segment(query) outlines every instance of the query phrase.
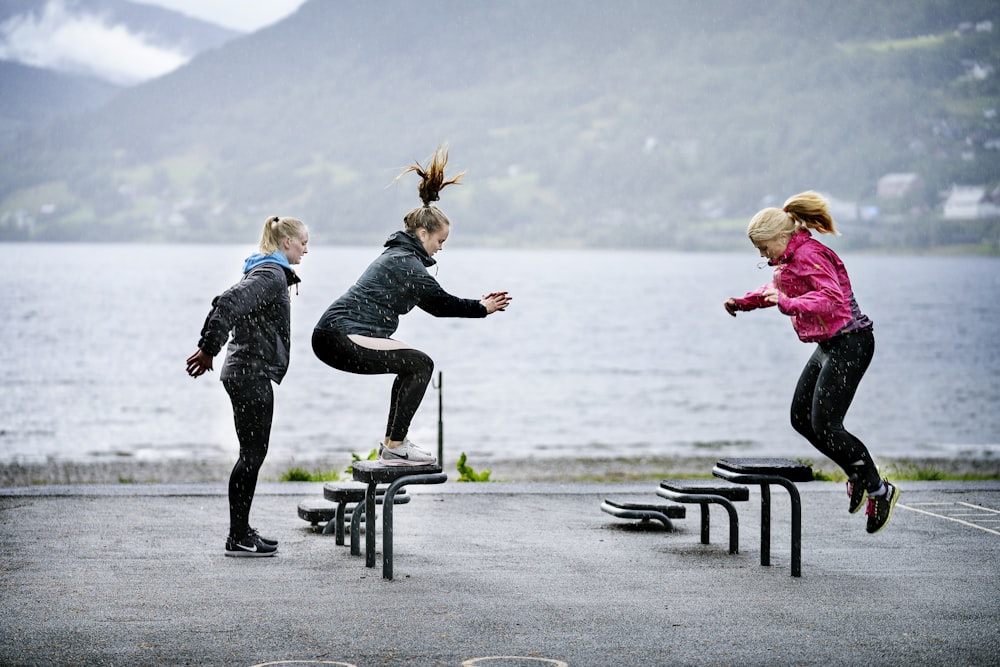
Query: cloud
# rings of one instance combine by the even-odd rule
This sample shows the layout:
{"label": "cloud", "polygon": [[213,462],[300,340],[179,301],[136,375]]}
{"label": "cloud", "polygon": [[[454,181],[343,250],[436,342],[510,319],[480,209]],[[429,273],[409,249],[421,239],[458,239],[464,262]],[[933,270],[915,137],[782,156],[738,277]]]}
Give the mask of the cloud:
{"label": "cloud", "polygon": [[0,25],[0,58],[51,70],[88,74],[121,85],[132,85],[167,73],[186,63],[191,56],[180,51],[157,46],[143,33],[132,32],[124,24],[112,22],[109,17],[84,11],[70,12],[61,0],[49,0],[40,15],[28,13],[12,17]]}

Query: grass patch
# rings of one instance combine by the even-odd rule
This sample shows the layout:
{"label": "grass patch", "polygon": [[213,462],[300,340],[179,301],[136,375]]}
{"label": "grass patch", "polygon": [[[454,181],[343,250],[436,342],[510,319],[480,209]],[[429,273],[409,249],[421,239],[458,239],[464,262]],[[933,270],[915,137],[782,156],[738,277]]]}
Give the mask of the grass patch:
{"label": "grass patch", "polygon": [[460,475],[457,481],[462,482],[489,482],[492,470],[485,470],[481,472],[476,472],[471,466],[467,465],[467,456],[463,451],[459,458],[456,466]]}
{"label": "grass patch", "polygon": [[287,470],[279,477],[279,481],[286,482],[318,482],[339,481],[341,478],[339,472],[335,470],[311,472],[301,467],[294,467]]}

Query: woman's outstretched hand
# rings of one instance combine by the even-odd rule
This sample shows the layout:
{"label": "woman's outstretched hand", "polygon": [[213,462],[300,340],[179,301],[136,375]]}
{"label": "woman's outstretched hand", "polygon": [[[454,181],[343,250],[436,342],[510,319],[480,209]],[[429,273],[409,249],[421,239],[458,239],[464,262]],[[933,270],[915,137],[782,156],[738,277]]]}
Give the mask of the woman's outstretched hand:
{"label": "woman's outstretched hand", "polygon": [[192,377],[196,378],[208,371],[213,370],[213,358],[204,352],[200,348],[187,359],[187,373]]}
{"label": "woman's outstretched hand", "polygon": [[488,315],[498,311],[502,311],[506,309],[512,299],[505,290],[501,292],[493,292],[484,296],[480,302],[486,309]]}

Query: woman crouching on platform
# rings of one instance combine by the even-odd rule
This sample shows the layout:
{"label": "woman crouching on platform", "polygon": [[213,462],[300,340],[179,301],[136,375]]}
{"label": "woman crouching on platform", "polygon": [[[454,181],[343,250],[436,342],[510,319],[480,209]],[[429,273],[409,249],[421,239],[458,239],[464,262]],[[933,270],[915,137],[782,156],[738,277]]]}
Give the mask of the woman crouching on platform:
{"label": "woman crouching on platform", "polygon": [[348,291],[329,306],[315,327],[312,339],[313,350],[319,359],[335,369],[356,374],[395,374],[384,437],[378,442],[378,460],[385,465],[429,465],[438,462],[431,453],[411,442],[407,436],[412,419],[420,405],[433,374],[434,363],[428,355],[392,337],[398,328],[400,316],[417,307],[436,317],[482,318],[506,308],[512,299],[506,292],[492,292],[479,299],[464,299],[448,294],[426,270],[437,262],[432,258],[442,247],[449,234],[451,221],[433,203],[446,186],[459,183],[462,174],[446,181],[447,148],[439,147],[426,167],[417,164],[404,170],[397,179],[413,171],[422,179],[417,189],[423,205],[404,215],[404,230],[392,233],[384,245],[385,249]]}
{"label": "woman crouching on platform", "polygon": [[776,306],[781,313],[788,315],[800,341],[818,343],[798,380],[791,406],[791,425],[816,448],[843,469],[848,476],[849,512],[856,513],[867,502],[867,532],[876,533],[888,523],[899,496],[899,489],[881,476],[865,444],[845,429],[843,421],[874,354],[873,323],[859,308],[844,264],[834,251],[811,237],[810,228],[822,234],[838,234],[824,198],[812,191],[791,196],[782,209],[768,208],[760,211],[750,221],[747,232],[752,243],[774,268],[773,282],[739,298],[730,298],[724,304],[726,311],[735,318],[737,312]]}

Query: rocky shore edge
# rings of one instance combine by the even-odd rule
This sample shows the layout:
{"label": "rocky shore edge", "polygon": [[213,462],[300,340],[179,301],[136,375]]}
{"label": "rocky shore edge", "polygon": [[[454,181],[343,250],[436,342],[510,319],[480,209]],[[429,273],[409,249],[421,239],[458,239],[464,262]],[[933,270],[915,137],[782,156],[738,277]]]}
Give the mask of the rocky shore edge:
{"label": "rocky shore edge", "polygon": [[[57,461],[30,463],[12,462],[0,463],[0,488],[45,485],[222,483],[228,480],[233,462],[217,460],[146,461],[126,459],[81,462]],[[478,474],[490,470],[489,482],[616,482],[652,480],[674,477],[709,476],[717,457],[643,457],[639,458],[544,458],[491,460],[468,462]],[[961,459],[914,458],[888,458],[878,460],[881,469],[889,478],[934,479],[936,475],[949,478],[1000,479],[1000,458]],[[274,459],[265,463],[260,475],[260,482],[279,481],[288,470],[298,468],[313,473],[337,471],[341,480],[349,480],[344,460],[300,462]],[[837,480],[843,475],[831,462],[814,458],[788,456],[811,463],[816,470]],[[446,459],[444,468],[452,480],[459,480],[455,462]]]}

